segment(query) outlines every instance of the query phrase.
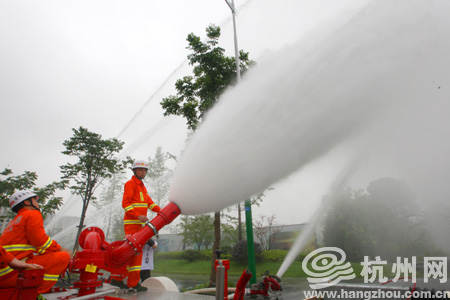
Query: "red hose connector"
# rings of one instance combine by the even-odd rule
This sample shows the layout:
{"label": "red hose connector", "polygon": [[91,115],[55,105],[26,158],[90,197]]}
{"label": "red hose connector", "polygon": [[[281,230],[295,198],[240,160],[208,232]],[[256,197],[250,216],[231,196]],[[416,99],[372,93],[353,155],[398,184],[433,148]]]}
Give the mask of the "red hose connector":
{"label": "red hose connector", "polygon": [[252,274],[250,270],[246,269],[247,270],[244,270],[240,278],[237,283],[236,288],[236,289],[233,300],[243,300],[243,297],[245,293],[245,288],[248,282],[252,276]]}

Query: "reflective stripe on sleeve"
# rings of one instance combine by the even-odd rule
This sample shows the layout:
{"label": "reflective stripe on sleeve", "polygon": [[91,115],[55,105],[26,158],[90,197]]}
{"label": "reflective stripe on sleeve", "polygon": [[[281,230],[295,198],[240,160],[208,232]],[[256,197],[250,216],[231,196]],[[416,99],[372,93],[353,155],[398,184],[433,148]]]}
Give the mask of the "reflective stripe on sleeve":
{"label": "reflective stripe on sleeve", "polygon": [[37,251],[40,255],[41,254],[45,253],[46,249],[52,244],[52,239],[49,237],[46,243],[37,249]]}
{"label": "reflective stripe on sleeve", "polygon": [[[2,269],[0,269],[0,277],[5,275],[15,270],[8,266]],[[27,260],[27,258],[24,258],[19,261],[23,261],[22,262]]]}
{"label": "reflective stripe on sleeve", "polygon": [[37,248],[32,245],[22,244],[17,244],[13,245],[3,245],[3,248],[7,251],[9,252],[14,251],[36,251]]}
{"label": "reflective stripe on sleeve", "polygon": [[141,271],[141,266],[130,266],[132,267],[127,267],[128,272],[139,271]]}
{"label": "reflective stripe on sleeve", "polygon": [[5,275],[13,271],[13,269],[8,266],[8,267],[1,269],[0,270],[0,277]]}

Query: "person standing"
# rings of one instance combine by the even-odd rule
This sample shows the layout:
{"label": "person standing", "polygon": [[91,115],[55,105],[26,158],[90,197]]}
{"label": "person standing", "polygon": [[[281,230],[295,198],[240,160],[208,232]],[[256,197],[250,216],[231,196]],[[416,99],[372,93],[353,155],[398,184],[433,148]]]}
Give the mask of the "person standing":
{"label": "person standing", "polygon": [[[16,213],[15,217],[8,225],[0,237],[0,244],[8,253],[16,258],[29,264],[42,266],[45,271],[42,286],[39,287],[37,292],[41,294],[49,291],[56,282],[60,274],[64,272],[68,265],[71,255],[71,251],[62,247],[48,236],[44,230],[43,221],[38,202],[39,196],[31,191],[24,190],[16,192],[10,197],[9,202],[12,211]],[[10,267],[7,267],[0,270],[0,287],[5,288],[15,287],[19,272]]]}
{"label": "person standing", "polygon": [[[146,222],[148,221],[147,214],[148,209],[158,213],[161,211],[160,207],[154,203],[149,195],[143,182],[148,170],[148,164],[143,160],[136,160],[132,167],[133,175],[131,179],[125,183],[122,205],[125,211],[124,220],[124,230],[126,235],[132,235],[140,231]],[[145,291],[148,289],[139,284],[142,258],[142,253],[133,256],[128,265],[126,274],[122,275],[117,275],[111,276],[110,284],[123,288],[136,291]],[[123,279],[127,277],[127,285],[124,286]]]}
{"label": "person standing", "polygon": [[154,252],[157,247],[157,242],[151,239],[147,241],[143,248],[142,264],[140,274],[141,282],[143,282],[147,279],[151,277],[151,272],[154,268],[153,260],[153,256]]}

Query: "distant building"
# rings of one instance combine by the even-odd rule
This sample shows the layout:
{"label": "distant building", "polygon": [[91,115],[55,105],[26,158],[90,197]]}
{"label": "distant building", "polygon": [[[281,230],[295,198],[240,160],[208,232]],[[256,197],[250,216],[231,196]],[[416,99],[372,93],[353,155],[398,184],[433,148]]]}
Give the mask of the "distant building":
{"label": "distant building", "polygon": [[[163,252],[169,252],[180,251],[184,250],[183,247],[183,238],[181,235],[175,234],[160,234],[158,240],[157,238],[158,246],[158,251]],[[194,247],[187,247],[184,249],[191,249]]]}

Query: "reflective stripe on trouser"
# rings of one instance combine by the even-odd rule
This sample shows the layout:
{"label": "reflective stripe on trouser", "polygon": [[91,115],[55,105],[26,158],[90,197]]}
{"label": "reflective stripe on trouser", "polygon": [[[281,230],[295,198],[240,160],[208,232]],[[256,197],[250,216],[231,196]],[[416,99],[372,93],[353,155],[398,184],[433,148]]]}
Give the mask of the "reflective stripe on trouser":
{"label": "reflective stripe on trouser", "polygon": [[[60,274],[67,268],[70,258],[69,254],[65,252],[47,252],[42,255],[36,255],[25,262],[30,263],[38,264],[44,267],[45,271],[43,284],[39,287],[38,292],[39,294],[47,292],[56,283],[58,279]],[[14,271],[6,275],[4,280],[1,276],[0,278],[0,287],[5,288],[10,288],[16,286],[18,272],[14,270]]]}
{"label": "reflective stripe on trouser", "polygon": [[[111,275],[110,278],[116,280],[121,281],[127,277],[127,286],[132,287],[136,286],[140,280],[140,272],[142,261],[142,252],[136,255],[133,255],[128,264],[127,270],[125,274],[119,275]],[[134,234],[138,232],[142,229],[142,225],[135,224],[131,225],[124,225],[124,230],[126,235],[130,235]]]}

